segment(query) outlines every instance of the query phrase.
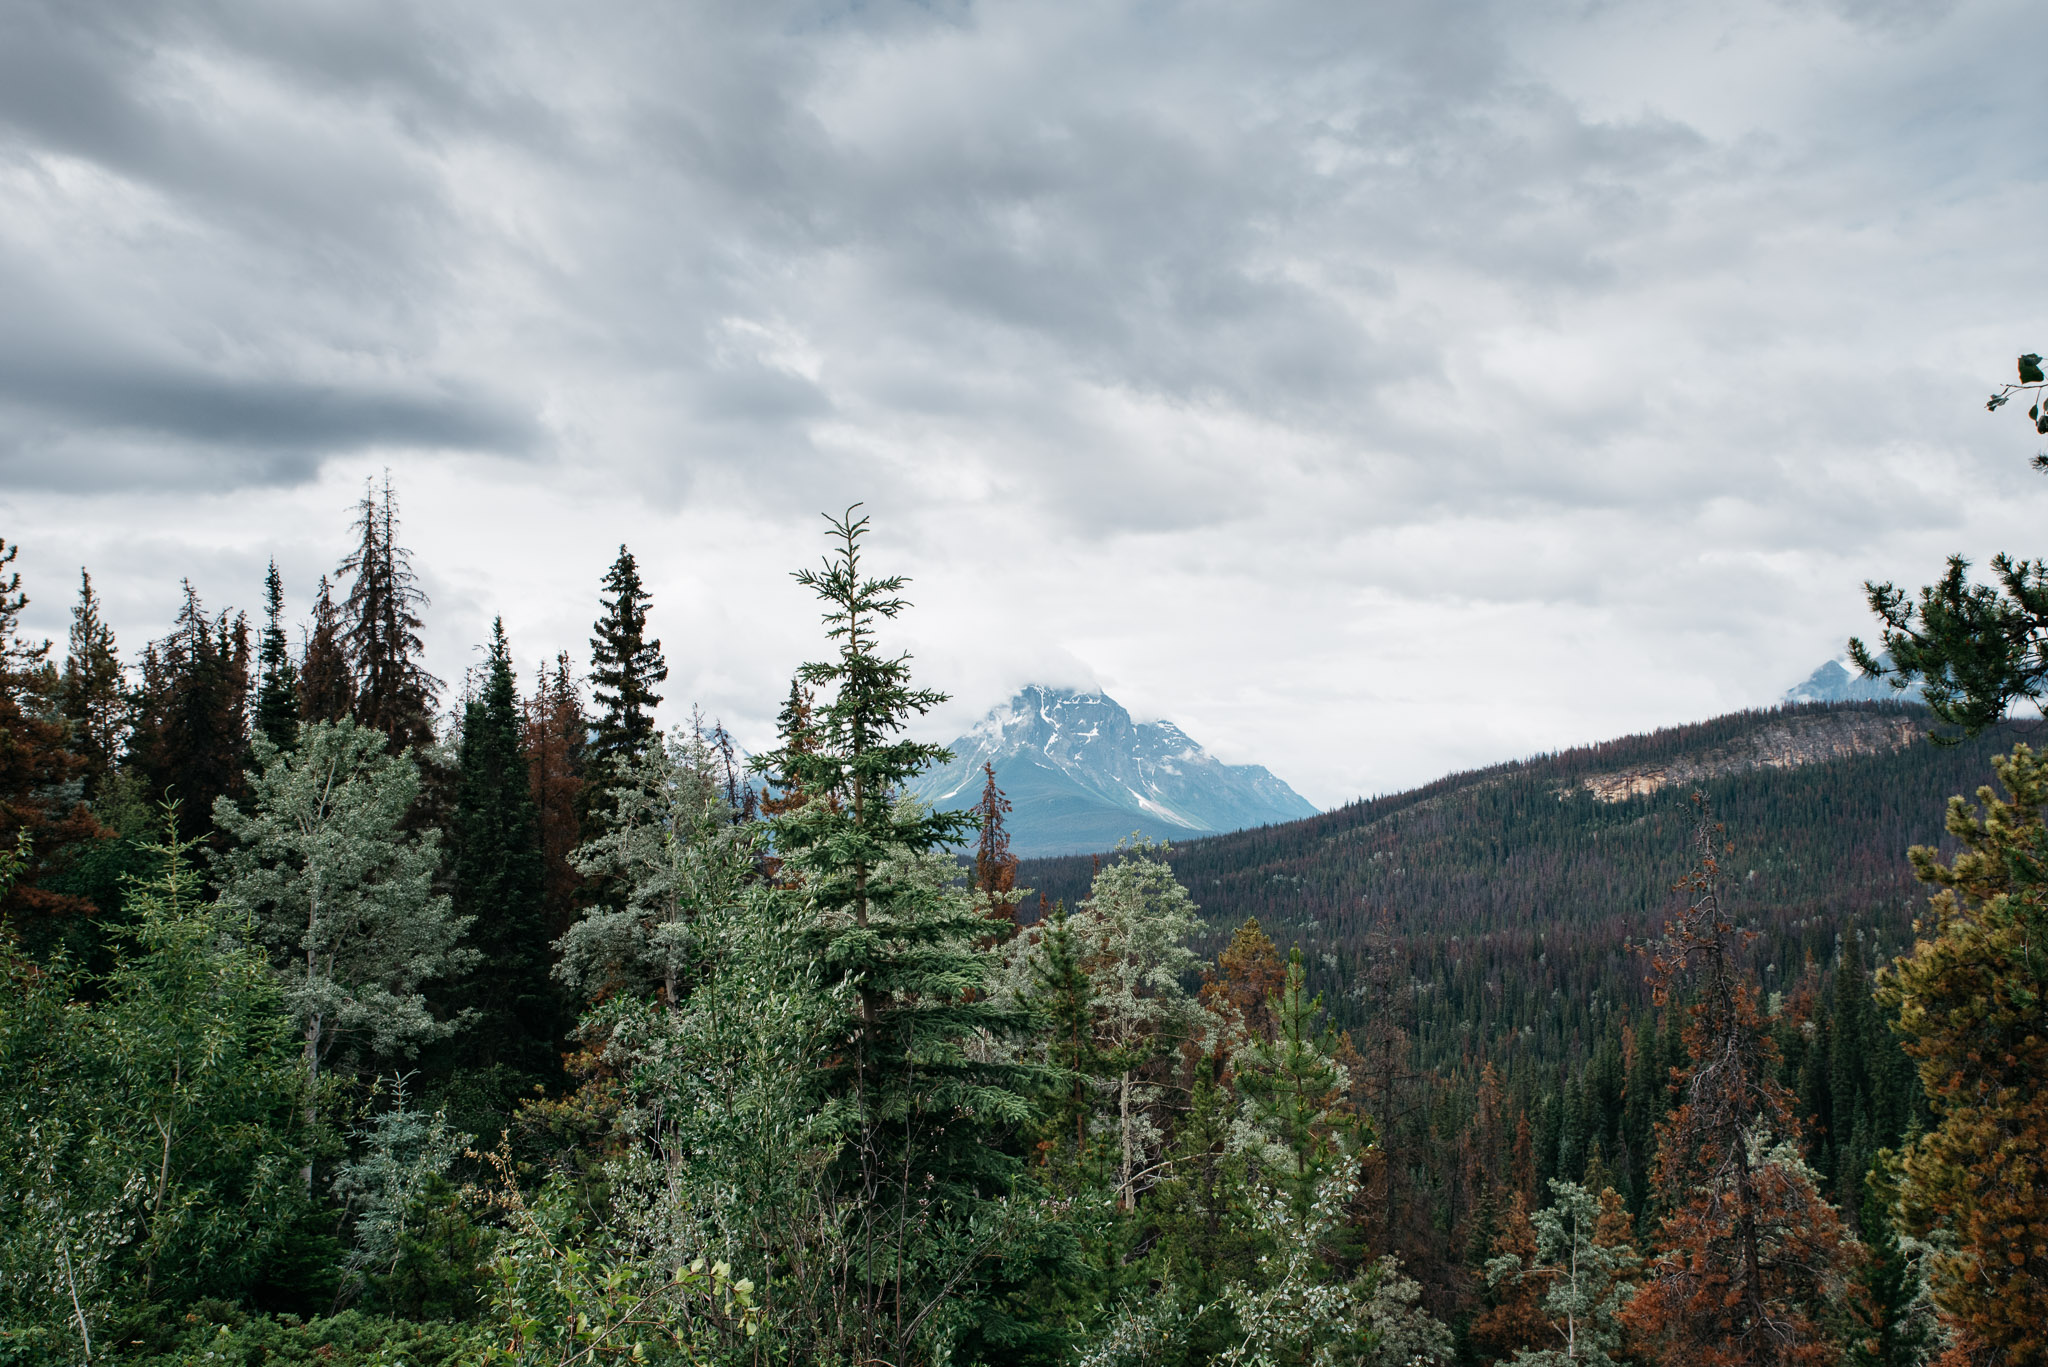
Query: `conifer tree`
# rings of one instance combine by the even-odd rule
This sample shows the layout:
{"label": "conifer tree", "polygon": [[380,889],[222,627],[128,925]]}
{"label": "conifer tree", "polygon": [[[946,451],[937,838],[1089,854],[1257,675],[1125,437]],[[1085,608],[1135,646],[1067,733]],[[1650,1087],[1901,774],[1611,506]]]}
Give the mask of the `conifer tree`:
{"label": "conifer tree", "polygon": [[122,751],[128,724],[128,704],[125,694],[125,677],[112,629],[104,619],[89,573],[81,569],[79,599],[73,609],[69,644],[61,684],[62,712],[72,729],[70,749],[80,758],[84,795],[89,802],[98,797]]}
{"label": "conifer tree", "polygon": [[1250,918],[1234,932],[1231,942],[1218,957],[1213,969],[1204,969],[1204,983],[1198,994],[1202,1004],[1219,1019],[1225,1054],[1247,1043],[1272,1040],[1276,1030],[1271,1005],[1286,983],[1287,967],[1256,918]]}
{"label": "conifer tree", "polygon": [[897,799],[898,790],[946,751],[900,736],[907,723],[944,699],[942,694],[912,687],[907,657],[883,655],[876,633],[906,608],[901,577],[867,578],[860,551],[869,522],[851,511],[830,521],[836,553],[819,568],[795,576],[822,599],[833,658],[803,666],[800,678],[821,697],[806,750],[788,743],[761,761],[763,771],[789,780],[806,797],[767,822],[789,890],[779,893],[799,906],[825,985],[847,994],[842,1051],[818,1081],[842,1123],[845,1142],[831,1180],[857,1251],[845,1267],[842,1284],[855,1350],[900,1362],[947,1283],[970,1277],[957,1241],[1012,1179],[1009,1139],[1030,1120],[1028,1068],[989,1059],[978,1041],[1020,1032],[1027,1019],[985,995],[989,957],[974,950],[987,925],[970,900],[936,880],[932,863],[971,830],[971,813],[934,812]]}
{"label": "conifer tree", "polygon": [[533,696],[526,702],[523,741],[530,768],[530,785],[537,816],[543,865],[543,897],[550,943],[566,931],[575,919],[581,876],[570,863],[570,855],[583,839],[580,818],[589,727],[567,652],[559,653],[552,674],[545,667],[538,671]]}
{"label": "conifer tree", "polygon": [[1019,859],[1011,852],[1006,820],[1012,805],[996,783],[992,763],[984,763],[985,785],[975,810],[980,826],[974,869],[974,883],[984,915],[998,924],[1000,939],[1013,937],[1017,929],[1017,908],[1022,896],[1014,887]]}
{"label": "conifer tree", "polygon": [[14,851],[20,863],[8,887],[0,892],[0,916],[18,928],[34,926],[33,940],[39,944],[56,922],[92,912],[92,904],[83,897],[57,892],[41,885],[84,843],[104,833],[85,805],[71,796],[83,762],[72,750],[70,728],[58,713],[57,676],[49,664],[50,642],[33,643],[20,636],[17,621],[29,602],[17,572],[9,569],[19,550],[0,537],[0,847]]}
{"label": "conifer tree", "polygon": [[531,774],[521,744],[520,710],[501,618],[494,621],[481,691],[466,704],[459,755],[454,827],[455,911],[469,923],[468,945],[482,957],[461,995],[476,1016],[466,1037],[469,1061],[485,1065],[501,1063],[532,1076],[553,1074],[557,1050],[568,1027],[564,1003],[552,979],[544,897],[545,868]]}
{"label": "conifer tree", "polygon": [[662,697],[653,690],[669,676],[660,641],[647,636],[647,609],[652,599],[643,586],[634,557],[623,544],[603,583],[602,614],[593,626],[591,679],[596,710],[591,745],[591,763],[600,772],[623,764],[639,754],[655,736],[653,714]]}
{"label": "conifer tree", "polygon": [[1334,1059],[1337,1043],[1334,1030],[1322,1023],[1321,998],[1308,995],[1303,957],[1298,947],[1291,951],[1283,984],[1269,1005],[1275,1028],[1273,1039],[1254,1041],[1236,1057],[1238,1086],[1250,1103],[1248,1111],[1271,1137],[1263,1157],[1300,1217],[1305,1218],[1321,1184],[1355,1154],[1359,1142],[1341,1108],[1349,1079]]}
{"label": "conifer tree", "polygon": [[2047,761],[2023,744],[1993,762],[2005,796],[1980,788],[1976,812],[1959,796],[1950,802],[1946,826],[1961,850],[1945,865],[1934,848],[1916,847],[1910,852],[1917,875],[1938,888],[1913,949],[1880,975],[1881,1000],[1897,1013],[1897,1026],[1919,1068],[1936,1123],[1900,1154],[1900,1206],[1908,1231],[1941,1240],[1930,1266],[1934,1303],[1976,1342],[1989,1361],[2039,1361],[2048,1355],[2048,1135],[2048,896]]}
{"label": "conifer tree", "polygon": [[1157,1064],[1198,1033],[1200,1012],[1182,984],[1200,962],[1186,944],[1198,926],[1194,901],[1173,876],[1166,849],[1141,839],[1118,847],[1122,857],[1100,869],[1073,925],[1095,990],[1098,1046],[1114,1080],[1118,1160],[1117,1198],[1126,1211],[1136,1206],[1144,1160],[1160,1148],[1163,1135],[1153,1115],[1161,1099],[1157,1082],[1149,1076]]}
{"label": "conifer tree", "polygon": [[1697,794],[1696,865],[1683,885],[1692,900],[1670,927],[1654,967],[1664,996],[1682,973],[1699,984],[1686,1039],[1690,1064],[1683,1100],[1661,1127],[1656,1183],[1675,1197],[1657,1232],[1656,1253],[1625,1317],[1654,1362],[1719,1367],[1833,1363],[1841,1355],[1826,1326],[1837,1313],[1854,1254],[1844,1245],[1838,1215],[1821,1198],[1800,1153],[1800,1131],[1789,1092],[1777,1077],[1779,1059],[1749,986],[1737,976],[1735,956],[1744,938],[1725,911],[1720,895],[1718,832]]}
{"label": "conifer tree", "polygon": [[[1489,1285],[1514,1284],[1523,1292],[1509,1301],[1518,1334],[1535,1333],[1521,1341],[1512,1361],[1519,1367],[1565,1367],[1578,1363],[1610,1367],[1622,1342],[1621,1313],[1631,1293],[1630,1279],[1640,1260],[1627,1233],[1629,1222],[1618,1193],[1606,1188],[1597,1196],[1576,1182],[1552,1181],[1553,1204],[1528,1219],[1533,1248],[1525,1234],[1515,1240],[1517,1246],[1490,1260],[1486,1267]],[[1504,1331],[1511,1316],[1502,1313],[1487,1328],[1496,1334]],[[1530,1304],[1528,1290],[1541,1290],[1540,1301]],[[1534,1326],[1528,1310],[1539,1308]]]}
{"label": "conifer tree", "polygon": [[1054,1152],[1062,1153],[1069,1134],[1073,1145],[1071,1157],[1076,1172],[1085,1163],[1089,1149],[1087,1131],[1093,1108],[1090,1092],[1100,1072],[1095,1036],[1093,989],[1064,904],[1057,904],[1030,936],[1024,954],[1030,976],[1025,999],[1037,1017],[1051,1075],[1049,1080],[1056,1098],[1049,1115]]}
{"label": "conifer tree", "polygon": [[298,718],[304,722],[337,722],[352,715],[355,699],[354,686],[342,637],[341,613],[333,598],[331,581],[323,574],[314,603],[312,625],[305,642],[298,673]]}
{"label": "conifer tree", "polygon": [[355,526],[358,544],[337,570],[352,580],[341,612],[340,642],[347,659],[353,692],[352,716],[360,725],[384,732],[397,750],[428,747],[435,738],[433,717],[440,681],[424,669],[421,612],[429,605],[411,566],[411,553],[396,542],[397,508],[388,474],[378,497],[366,484]]}
{"label": "conifer tree", "polygon": [[303,725],[294,751],[281,751],[262,736],[255,739],[250,813],[223,797],[215,802],[215,821],[235,842],[221,862],[221,899],[268,949],[301,1044],[307,1122],[317,1121],[322,1079],[336,1048],[346,1042],[361,1061],[411,1054],[419,1045],[451,1035],[457,1023],[436,1018],[422,989],[474,964],[475,954],[460,944],[466,923],[433,887],[441,861],[439,830],[409,831],[404,825],[421,783],[416,762],[408,752],[391,753],[384,733],[347,721]]}
{"label": "conifer tree", "polygon": [[258,682],[253,727],[281,749],[291,748],[299,719],[299,679],[283,624],[283,592],[280,574],[273,558],[265,577],[265,623],[260,635],[257,653]]}
{"label": "conifer tree", "polygon": [[[814,700],[798,676],[792,679],[789,694],[777,716],[777,734],[781,741],[780,753],[808,754],[814,747]],[[795,809],[805,801],[805,796],[793,775],[762,769],[763,787],[759,808],[764,816],[774,816]]]}
{"label": "conifer tree", "polygon": [[184,600],[173,632],[144,648],[134,728],[129,738],[129,760],[151,800],[178,802],[184,838],[202,838],[209,832],[208,818],[219,798],[241,796],[249,744],[250,642],[246,617],[223,612],[210,617],[189,581],[184,584]]}

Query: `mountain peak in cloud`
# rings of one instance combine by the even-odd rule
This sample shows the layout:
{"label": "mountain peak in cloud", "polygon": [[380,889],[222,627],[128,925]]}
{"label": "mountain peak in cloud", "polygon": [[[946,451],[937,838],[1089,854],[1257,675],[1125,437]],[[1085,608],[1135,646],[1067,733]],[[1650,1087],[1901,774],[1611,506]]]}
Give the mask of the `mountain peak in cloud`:
{"label": "mountain peak in cloud", "polygon": [[[1851,668],[1843,659],[1832,659],[1817,667],[1806,680],[1786,691],[1781,701],[1788,704],[1855,701],[1923,701],[1923,694],[1919,683],[1912,683],[1902,690],[1894,688],[1888,679],[1871,677]],[[1879,662],[1887,666],[1891,662],[1888,654],[1880,654]]]}
{"label": "mountain peak in cloud", "polygon": [[1178,839],[1311,816],[1318,810],[1262,766],[1223,764],[1170,721],[1140,722],[1099,688],[1080,689],[1031,684],[952,743],[953,762],[920,778],[912,792],[941,808],[970,808],[980,797],[985,763],[994,765],[997,781],[1014,806],[1009,824],[1014,851],[1029,856],[1106,850],[1135,831],[1156,839]]}

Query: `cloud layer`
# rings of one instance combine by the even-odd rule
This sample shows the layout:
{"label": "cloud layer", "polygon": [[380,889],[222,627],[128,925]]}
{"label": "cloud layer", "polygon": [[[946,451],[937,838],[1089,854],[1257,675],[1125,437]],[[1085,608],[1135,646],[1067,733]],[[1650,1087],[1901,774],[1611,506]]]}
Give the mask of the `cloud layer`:
{"label": "cloud layer", "polygon": [[2038,73],[2011,54],[2030,14],[2017,3],[1268,3],[616,5],[12,4],[0,56],[0,535],[22,543],[40,629],[59,635],[76,565],[91,566],[129,646],[163,627],[185,574],[212,603],[250,603],[273,554],[300,604],[342,552],[348,506],[366,474],[390,467],[435,604],[432,663],[454,678],[500,612],[524,661],[583,646],[600,572],[623,539],[651,565],[676,702],[694,698],[758,744],[793,663],[818,649],[812,611],[784,573],[818,554],[816,512],[866,500],[879,560],[918,579],[903,641],[959,700],[942,734],[1032,677],[1095,678],[1137,711],[1171,717],[1225,757],[1259,759],[1320,803],[1422,781],[1448,769],[1770,700],[1860,628],[1863,578],[1926,579],[1946,552],[2036,551],[2048,489],[2025,470],[2032,434],[1979,404],[2019,350],[2042,348],[2032,230],[2046,215]]}

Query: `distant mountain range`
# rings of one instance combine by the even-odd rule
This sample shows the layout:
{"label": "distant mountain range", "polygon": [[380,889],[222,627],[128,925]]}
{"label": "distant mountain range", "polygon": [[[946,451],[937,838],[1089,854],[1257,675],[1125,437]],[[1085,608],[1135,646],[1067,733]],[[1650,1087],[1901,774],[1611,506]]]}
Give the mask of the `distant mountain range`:
{"label": "distant mountain range", "polygon": [[1262,766],[1222,764],[1171,722],[1135,722],[1126,709],[1103,693],[1030,685],[951,744],[953,763],[922,775],[910,791],[941,809],[971,808],[982,795],[984,764],[993,764],[997,783],[1013,805],[1008,827],[1014,852],[1026,857],[1104,851],[1135,832],[1153,839],[1176,840],[1315,816],[1318,810]]}

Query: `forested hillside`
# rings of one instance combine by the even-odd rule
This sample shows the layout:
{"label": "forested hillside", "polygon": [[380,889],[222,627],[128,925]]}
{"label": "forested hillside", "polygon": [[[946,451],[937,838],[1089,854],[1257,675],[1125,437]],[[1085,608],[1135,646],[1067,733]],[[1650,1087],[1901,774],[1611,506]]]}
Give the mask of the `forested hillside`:
{"label": "forested hillside", "polygon": [[[935,810],[907,795],[948,753],[905,734],[941,700],[890,647],[906,584],[865,567],[863,518],[831,519],[828,559],[795,577],[819,602],[822,650],[791,681],[773,750],[745,765],[715,720],[655,725],[668,675],[652,593],[625,546],[598,585],[588,653],[548,650],[528,673],[497,623],[472,674],[453,689],[423,666],[421,594],[389,486],[364,491],[350,555],[305,595],[297,631],[276,569],[259,588],[260,623],[192,592],[164,635],[124,652],[83,575],[65,650],[20,634],[27,591],[0,541],[0,1363],[305,1364],[1230,1364],[1885,1363],[2026,1361],[2044,1256],[2012,1235],[2042,1217],[2027,1174],[2040,1082],[2046,768],[2002,731],[1936,748],[1919,711],[1874,704],[1748,714],[1479,772],[1297,823],[1187,844],[1020,866],[992,767],[971,811]],[[1947,815],[1944,847],[1900,857],[1995,770],[2007,796]]]}
{"label": "forested hillside", "polygon": [[[1421,1062],[1432,1065],[1584,1050],[1603,1004],[1634,1011],[1648,1003],[1648,958],[1631,950],[1660,934],[1676,902],[1672,857],[1691,821],[1690,794],[1703,791],[1727,833],[1730,910],[1761,935],[1746,952],[1766,991],[1793,991],[1810,962],[1830,972],[1846,944],[1870,965],[1899,952],[1926,897],[1905,854],[1913,844],[1940,844],[1946,799],[1984,784],[1992,757],[2035,729],[2022,722],[1950,746],[1930,743],[1925,709],[1885,703],[1809,704],[1743,713],[1452,776],[1409,792],[1356,802],[1304,821],[1176,843],[1169,862],[1200,903],[1212,950],[1249,916],[1283,945],[1300,944],[1328,987],[1333,1011],[1348,1025],[1363,1018],[1367,967],[1393,946],[1402,979],[1413,983]],[[1018,882],[1054,901],[1085,897],[1094,859],[1025,860]]]}

